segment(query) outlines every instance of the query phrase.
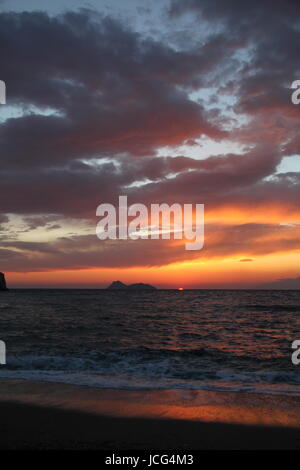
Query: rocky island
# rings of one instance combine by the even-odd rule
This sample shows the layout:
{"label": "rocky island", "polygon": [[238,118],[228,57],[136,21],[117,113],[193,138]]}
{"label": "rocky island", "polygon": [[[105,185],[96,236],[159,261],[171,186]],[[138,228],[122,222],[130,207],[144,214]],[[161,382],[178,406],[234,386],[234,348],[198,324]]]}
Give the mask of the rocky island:
{"label": "rocky island", "polygon": [[156,287],[155,287],[149,284],[139,283],[138,283],[127,285],[120,281],[114,281],[105,289],[110,290],[156,290]]}
{"label": "rocky island", "polygon": [[6,291],[8,290],[6,284],[5,276],[4,273],[0,272],[0,291]]}

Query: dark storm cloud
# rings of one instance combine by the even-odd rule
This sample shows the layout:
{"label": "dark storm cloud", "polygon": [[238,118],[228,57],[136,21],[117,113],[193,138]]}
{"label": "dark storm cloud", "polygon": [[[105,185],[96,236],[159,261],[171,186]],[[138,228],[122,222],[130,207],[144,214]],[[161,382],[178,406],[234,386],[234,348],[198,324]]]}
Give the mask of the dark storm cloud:
{"label": "dark storm cloud", "polygon": [[83,216],[88,213],[94,213],[98,204],[102,201],[116,201],[118,191],[123,181],[130,182],[133,180],[128,176],[119,174],[108,165],[107,169],[105,164],[101,171],[91,170],[71,171],[67,169],[36,171],[29,171],[11,172],[3,173],[4,177],[3,182],[0,188],[0,211],[5,212],[10,212],[22,214],[31,214],[52,213],[67,214],[79,217]]}
{"label": "dark storm cloud", "polygon": [[299,2],[295,0],[260,0],[246,0],[242,2],[238,0],[171,0],[170,5],[170,16],[176,16],[190,12],[197,13],[207,20],[212,21],[218,20],[224,27],[228,28],[228,35],[233,34],[237,31],[242,33],[255,35],[256,31],[253,30],[253,25],[263,33],[267,33],[269,29],[273,27],[274,23],[279,23],[281,18],[281,24],[291,21],[295,21],[300,10]]}
{"label": "dark storm cloud", "polygon": [[[8,216],[4,214],[0,214],[0,232],[5,230],[4,226],[1,224],[5,224],[9,221],[9,217]],[[1,240],[1,235],[0,238]]]}
{"label": "dark storm cloud", "polygon": [[0,214],[0,224],[7,223],[9,221],[9,217],[3,214]]}
{"label": "dark storm cloud", "polygon": [[[205,203],[209,209],[227,204],[234,205],[251,206],[254,200],[258,205],[265,203],[284,204],[292,208],[298,207],[298,186],[294,183],[299,181],[299,174],[295,173],[278,175],[269,181],[262,180],[274,171],[281,158],[273,149],[266,145],[254,149],[243,155],[230,154],[199,160],[183,157],[148,158],[142,159],[120,159],[118,167],[111,163],[106,163],[96,168],[88,165],[83,167],[37,170],[33,172],[29,170],[3,172],[4,177],[0,190],[0,211],[24,214],[63,214],[68,216],[94,218],[97,205],[103,202],[110,202],[118,206],[118,195],[128,194],[130,204],[139,201],[148,205],[154,202],[186,202]],[[151,180],[140,187],[134,185],[135,181],[143,181],[144,179]],[[32,229],[39,220],[29,219]],[[50,221],[46,218],[44,222]]]}
{"label": "dark storm cloud", "polygon": [[215,63],[211,56],[197,52],[179,52],[152,40],[146,40],[110,18],[103,18],[93,12],[83,11],[79,13],[67,13],[58,17],[50,17],[45,13],[4,13],[0,15],[0,46],[2,78],[6,81],[9,92],[9,104],[34,105],[42,109],[56,111],[56,116],[30,115],[8,120],[0,128],[1,155],[2,167],[23,167],[57,165],[63,161],[81,157],[91,157],[126,152],[137,155],[153,152],[158,146],[180,144],[183,140],[204,134],[213,137],[220,137],[225,134],[208,121],[204,108],[189,99],[183,87],[187,89],[201,82],[201,75],[207,72]]}
{"label": "dark storm cloud", "polygon": [[[49,225],[53,222],[58,220],[58,216],[54,215],[43,215],[41,216],[36,216],[24,217],[23,220],[25,224],[26,224],[28,228],[26,229],[29,231],[39,228],[43,227],[48,226],[47,228],[49,229]],[[57,225],[51,225],[51,227],[59,228],[59,225],[55,224]]]}
{"label": "dark storm cloud", "polygon": [[273,173],[281,159],[281,154],[274,152],[273,148],[266,145],[254,149],[243,155],[236,155],[232,154],[209,158],[202,161],[177,157],[172,162],[168,162],[173,171],[182,171],[174,178],[153,182],[135,190],[135,197],[139,200],[176,202],[176,200],[188,202],[204,202],[210,209],[227,204],[238,206],[253,207],[254,201],[259,208],[259,204],[271,203],[279,205],[284,204],[291,207],[297,208],[299,204],[298,197],[298,187],[295,183],[299,177],[298,173],[285,176],[285,174],[278,175],[271,180],[267,181],[263,178]]}
{"label": "dark storm cloud", "polygon": [[[25,107],[26,114],[0,123],[0,212],[26,215],[25,221],[29,231],[42,227],[49,229],[63,226],[63,216],[86,218],[95,222],[95,209],[100,202],[118,203],[118,194],[129,194],[129,203],[178,202],[205,203],[207,211],[229,206],[242,209],[252,214],[267,207],[279,207],[287,213],[299,210],[300,173],[274,174],[283,156],[300,151],[299,126],[299,108],[291,104],[289,87],[300,69],[298,56],[300,37],[299,22],[300,2],[292,1],[239,2],[232,0],[172,1],[169,18],[191,11],[196,19],[194,27],[201,27],[202,18],[212,26],[205,40],[188,50],[176,50],[165,44],[145,38],[116,21],[89,11],[50,16],[41,12],[0,14],[1,79],[7,82],[9,104]],[[93,235],[61,238],[51,243],[17,242],[2,238],[1,269],[17,271],[98,267],[156,266],[198,257],[200,253],[188,253],[180,246],[163,241],[113,242],[102,243]],[[274,225],[247,224],[243,226],[212,226],[208,229],[205,247],[199,256],[208,258],[236,255],[242,262],[256,255],[299,249],[299,228]],[[223,154],[201,160],[184,156],[158,157],[155,153],[160,146],[174,146],[184,143],[197,145],[196,139],[202,135],[217,139],[229,137],[237,143],[247,145],[243,155]],[[216,86],[220,95],[233,94],[237,100],[234,106],[237,121],[245,113],[249,120],[226,133],[222,129],[227,117],[215,109],[209,111],[203,104],[190,100],[188,93],[204,86]],[[91,158],[109,158],[96,164]],[[241,58],[232,57],[237,50],[241,52]],[[9,221],[3,215],[0,224]],[[135,182],[145,182],[140,188]]]}
{"label": "dark storm cloud", "polygon": [[[225,54],[223,43],[213,36],[202,48],[188,52],[179,52],[159,43],[144,39],[117,22],[86,11],[80,13],[70,13],[57,17],[49,17],[46,13],[0,14],[0,40],[4,77],[9,84],[11,101],[56,109],[62,114],[48,116],[30,115],[8,120],[0,126],[1,163],[4,179],[3,193],[7,195],[1,210],[17,212],[59,211],[84,213],[102,199],[102,194],[108,200],[134,181],[148,178],[157,184],[145,188],[146,193],[154,189],[164,200],[164,194],[176,194],[177,183],[182,194],[189,192],[192,199],[205,195],[212,199],[212,191],[217,198],[225,191],[248,185],[272,173],[283,155],[274,144],[273,134],[262,150],[261,143],[242,157],[234,155],[209,158],[201,162],[183,157],[173,158],[143,158],[143,165],[133,164],[128,157],[118,173],[113,165],[95,172],[78,158],[113,156],[122,153],[133,156],[154,152],[161,145],[176,145],[204,133],[218,138],[222,132],[207,121],[208,114],[203,107],[189,99],[182,86],[189,88],[222,62]],[[203,2],[201,7],[210,21],[222,17],[224,24],[229,23],[239,14],[245,15],[244,7],[236,7],[235,2],[228,2],[227,8],[216,9],[218,2]],[[236,139],[249,139],[252,145],[258,137],[257,129],[249,125]],[[174,181],[157,181],[172,172],[181,173]],[[199,8],[200,3],[186,2],[185,8]],[[241,97],[236,107],[246,106]],[[256,24],[253,15],[244,19]],[[177,13],[180,5],[175,3],[172,11]],[[12,190],[16,183],[20,189],[17,194]]]}
{"label": "dark storm cloud", "polygon": [[290,86],[293,80],[298,78],[299,66],[299,54],[300,32],[299,27],[300,5],[299,0],[248,0],[241,2],[237,0],[175,0],[171,1],[170,14],[172,18],[188,12],[195,14],[208,21],[219,24],[219,36],[220,40],[231,38],[238,48],[248,48],[244,66],[227,86],[227,90],[231,88],[239,97],[237,109],[244,112],[256,114],[260,111],[278,112],[284,115],[290,112]]}

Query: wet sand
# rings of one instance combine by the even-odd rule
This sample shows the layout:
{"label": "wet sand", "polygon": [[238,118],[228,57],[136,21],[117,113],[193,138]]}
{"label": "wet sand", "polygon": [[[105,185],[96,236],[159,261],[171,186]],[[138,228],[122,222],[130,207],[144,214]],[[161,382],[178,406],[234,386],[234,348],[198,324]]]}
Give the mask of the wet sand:
{"label": "wet sand", "polygon": [[191,391],[183,390],[147,391],[104,390],[53,383],[44,383],[16,380],[1,380],[0,389],[0,449],[99,449],[112,451],[138,449],[148,450],[153,449],[193,450],[200,449],[300,449],[300,398],[296,396],[255,395],[238,393]]}

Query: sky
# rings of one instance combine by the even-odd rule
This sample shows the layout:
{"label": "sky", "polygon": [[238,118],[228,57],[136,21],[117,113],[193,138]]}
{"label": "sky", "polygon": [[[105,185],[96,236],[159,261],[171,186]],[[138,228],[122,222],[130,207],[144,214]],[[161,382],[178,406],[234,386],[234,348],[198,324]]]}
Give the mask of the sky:
{"label": "sky", "polygon": [[[291,102],[291,83],[300,78],[299,44],[300,40],[300,3],[295,0],[154,0],[65,1],[1,0],[0,5],[0,79],[5,81],[7,90],[6,105],[0,105],[0,270],[5,272],[10,287],[104,287],[117,278],[125,282],[147,282],[163,288],[300,288],[300,212],[299,208],[300,158],[300,107]],[[129,203],[205,204],[205,244],[201,251],[184,250],[184,240],[99,240],[96,235],[96,207],[103,202],[117,205],[119,195],[127,195]]]}

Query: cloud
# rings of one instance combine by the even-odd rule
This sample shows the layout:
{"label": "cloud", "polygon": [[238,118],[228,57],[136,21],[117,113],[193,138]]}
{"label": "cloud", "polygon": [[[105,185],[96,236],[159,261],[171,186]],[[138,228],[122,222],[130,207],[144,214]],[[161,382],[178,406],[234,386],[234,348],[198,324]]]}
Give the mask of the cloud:
{"label": "cloud", "polygon": [[[258,208],[271,204],[291,210],[297,210],[299,201],[298,192],[299,173],[279,174],[268,182],[263,179],[274,172],[281,158],[272,147],[265,145],[256,148],[242,155],[228,154],[200,160],[184,157],[176,157],[132,159],[128,157],[95,166],[83,164],[69,167],[38,169],[33,172],[29,170],[10,171],[2,172],[5,177],[0,188],[0,210],[5,213],[31,214],[61,214],[74,217],[94,217],[96,208],[102,202],[109,202],[117,205],[119,194],[128,194],[131,203],[141,202],[147,205],[156,202],[183,202],[206,203],[207,210],[228,205],[250,209],[255,201]],[[145,184],[135,187],[135,182],[144,180]]]}
{"label": "cloud", "polygon": [[[7,44],[1,51],[3,77],[9,90],[9,105],[34,106],[41,110],[40,114],[28,113],[16,119],[9,119],[1,125],[0,132],[2,168],[43,167],[54,166],[73,159],[112,155],[125,152],[138,156],[155,152],[159,146],[180,144],[187,139],[202,135],[219,138],[226,133],[210,122],[203,106],[189,99],[187,92],[195,80],[201,81],[201,74],[212,68],[212,61],[207,56],[190,51],[180,52],[153,40],[145,39],[116,21],[87,10],[75,13],[68,12],[63,15],[51,17],[41,12],[0,14],[0,44]],[[42,112],[44,108],[55,110],[52,114],[45,116]]]}
{"label": "cloud", "polygon": [[7,215],[1,214],[0,215],[0,224],[7,223],[9,221],[9,217]]}
{"label": "cloud", "polygon": [[234,93],[238,98],[236,106],[237,111],[251,114],[257,119],[259,113],[268,114],[267,119],[281,116],[281,126],[285,126],[285,119],[291,123],[298,113],[297,109],[291,105],[290,94],[291,81],[298,78],[298,46],[300,38],[300,32],[298,26],[298,20],[300,12],[300,3],[294,0],[267,0],[262,3],[258,0],[247,0],[243,2],[236,0],[187,0],[183,2],[179,0],[172,0],[169,13],[171,17],[177,17],[185,13],[191,13],[196,16],[198,22],[204,20],[218,26],[216,36],[221,40],[231,41],[235,44],[237,49],[243,52],[245,59],[241,61],[239,70],[225,83],[221,76],[223,91]]}
{"label": "cloud", "polygon": [[273,282],[264,284],[264,287],[267,288],[282,290],[299,290],[300,288],[300,275],[299,277],[293,278],[285,278],[279,279]]}
{"label": "cloud", "polygon": [[45,270],[102,268],[151,267],[157,267],[177,262],[197,260],[218,260],[230,257],[235,257],[240,261],[252,261],[252,256],[283,253],[299,249],[300,227],[293,228],[276,224],[251,224],[229,225],[207,224],[206,229],[205,244],[203,250],[191,252],[184,249],[184,240],[112,240],[100,241],[95,234],[65,236],[51,242],[34,242],[11,240],[2,240],[3,257],[1,265],[3,270],[23,272]]}
{"label": "cloud", "polygon": [[[231,0],[175,1],[171,2],[169,21],[191,12],[194,24],[207,29],[201,41],[185,42],[178,49],[161,40],[148,39],[120,22],[88,10],[52,16],[42,12],[0,14],[1,78],[7,82],[9,104],[20,111],[18,117],[9,118],[0,123],[1,184],[0,189],[0,225],[8,222],[7,214],[22,214],[27,234],[43,229],[45,233],[60,231],[64,235],[47,243],[18,238],[12,231],[1,234],[1,269],[18,271],[97,267],[159,266],[173,262],[197,259],[219,259],[233,256],[243,263],[263,254],[291,252],[299,248],[299,194],[300,172],[276,173],[282,157],[300,152],[299,125],[299,109],[291,104],[289,85],[298,73],[299,3],[291,1],[241,2]],[[179,202],[204,203],[209,216],[224,209],[224,215],[215,222],[207,224],[205,248],[199,253],[187,253],[180,244],[162,241],[114,242],[102,243],[93,235],[64,233],[65,218],[83,219],[96,226],[95,208],[102,202],[117,204],[120,194],[127,194],[130,203]],[[208,149],[206,158],[197,158],[197,145],[201,145],[204,136],[221,143],[230,141],[244,148],[240,154],[231,152],[215,155]],[[254,220],[253,224],[232,223],[226,219],[226,209],[228,213],[240,210]],[[256,212],[268,216],[274,209],[277,223],[258,223],[255,219]],[[214,91],[212,100],[205,100],[207,90]],[[188,149],[190,156],[180,154],[180,146]],[[280,224],[291,219],[297,222],[291,226]]]}

